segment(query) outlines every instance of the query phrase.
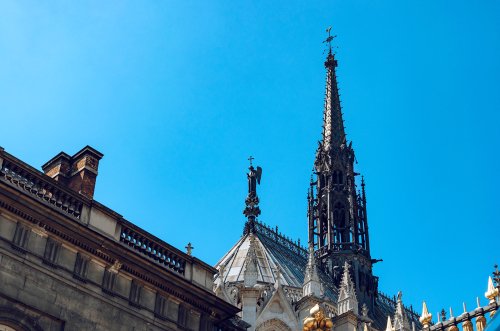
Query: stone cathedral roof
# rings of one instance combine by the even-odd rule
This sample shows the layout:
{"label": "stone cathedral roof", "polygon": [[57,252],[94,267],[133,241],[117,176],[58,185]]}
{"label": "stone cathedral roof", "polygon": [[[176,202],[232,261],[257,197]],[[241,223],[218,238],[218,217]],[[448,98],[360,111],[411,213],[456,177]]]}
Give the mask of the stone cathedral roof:
{"label": "stone cathedral roof", "polygon": [[[257,266],[257,283],[264,286],[277,284],[277,274],[280,276],[279,283],[287,288],[301,293],[308,259],[308,251],[298,242],[294,242],[277,231],[255,220],[254,234],[254,244]],[[240,239],[220,260],[215,267],[220,271],[215,283],[236,284],[244,282],[245,263],[249,257],[251,242],[250,235],[247,231]],[[379,292],[374,312],[368,313],[373,321],[372,326],[378,330],[385,330],[388,316],[394,318],[398,303],[396,297],[389,297]],[[324,298],[328,301],[337,303],[339,292],[332,282],[330,277],[318,268],[318,275],[321,281]],[[411,309],[404,307],[405,313],[410,324],[414,321],[419,327],[418,315]],[[290,297],[290,303],[293,304],[301,298]]]}
{"label": "stone cathedral roof", "polygon": [[[261,223],[256,221],[255,226],[255,250],[257,258],[258,274],[257,282],[265,284],[275,284],[278,267],[280,275],[280,281],[282,285],[295,288],[302,290],[307,262],[307,251],[303,247],[280,234],[274,230]],[[248,232],[237,242],[221,260],[217,263],[216,268],[220,270],[221,265],[224,271],[223,278],[223,283],[232,283],[243,282],[244,278],[244,266],[249,252],[250,242],[250,236]],[[332,301],[336,302],[338,295],[338,291],[328,280],[328,276],[319,270],[319,277],[323,284],[325,296]]]}

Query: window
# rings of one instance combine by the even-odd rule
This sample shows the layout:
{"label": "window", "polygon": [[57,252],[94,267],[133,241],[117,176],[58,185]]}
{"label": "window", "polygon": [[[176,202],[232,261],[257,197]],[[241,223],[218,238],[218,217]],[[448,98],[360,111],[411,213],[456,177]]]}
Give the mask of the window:
{"label": "window", "polygon": [[334,205],[333,217],[335,232],[335,243],[344,243],[349,242],[348,234],[349,230],[347,226],[346,217],[346,213],[344,205],[339,202]]}
{"label": "window", "polygon": [[79,253],[77,253],[73,274],[73,277],[80,280],[84,282],[86,282],[89,258]]}
{"label": "window", "polygon": [[154,313],[155,313],[155,316],[161,319],[165,319],[167,316],[167,311],[168,303],[167,299],[163,296],[161,294],[157,293],[156,297]]}
{"label": "window", "polygon": [[103,292],[113,295],[114,295],[113,291],[115,282],[116,274],[116,273],[111,271],[107,269],[104,273],[102,287]]}
{"label": "window", "polygon": [[29,237],[30,232],[31,232],[29,228],[25,226],[18,222],[16,226],[15,232],[12,241],[12,247],[17,250],[22,252],[26,252],[26,249]]}
{"label": "window", "polygon": [[43,261],[44,263],[52,266],[56,266],[59,253],[59,252],[61,245],[60,243],[50,238],[48,238],[46,243]]}
{"label": "window", "polygon": [[139,284],[134,280],[132,280],[130,289],[129,300],[130,305],[138,307],[140,306],[140,301],[142,286]]}
{"label": "window", "polygon": [[343,184],[343,175],[342,171],[336,170],[332,172],[332,183],[335,185],[339,185]]}

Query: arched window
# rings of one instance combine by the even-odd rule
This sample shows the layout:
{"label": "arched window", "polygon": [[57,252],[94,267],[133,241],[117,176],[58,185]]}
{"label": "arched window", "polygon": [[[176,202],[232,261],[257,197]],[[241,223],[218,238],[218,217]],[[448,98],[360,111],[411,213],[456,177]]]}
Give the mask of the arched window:
{"label": "arched window", "polygon": [[343,175],[342,171],[338,170],[334,170],[332,174],[332,183],[335,185],[339,185],[343,184]]}
{"label": "arched window", "polygon": [[334,235],[336,243],[341,243],[348,242],[348,238],[345,233],[348,232],[346,218],[346,212],[345,207],[342,203],[338,202],[334,205],[333,218],[335,234]]}
{"label": "arched window", "polygon": [[28,316],[23,312],[16,309],[8,308],[0,308],[0,331],[44,331],[37,322]]}
{"label": "arched window", "polygon": [[321,217],[318,219],[322,220],[319,225],[320,225],[319,234],[320,234],[319,239],[320,247],[325,246],[326,242],[326,238],[328,230],[327,217],[327,212],[326,205],[323,204],[321,207]]}
{"label": "arched window", "polygon": [[335,204],[334,211],[334,220],[340,228],[345,228],[346,224],[345,213],[345,208],[343,204],[339,202]]}

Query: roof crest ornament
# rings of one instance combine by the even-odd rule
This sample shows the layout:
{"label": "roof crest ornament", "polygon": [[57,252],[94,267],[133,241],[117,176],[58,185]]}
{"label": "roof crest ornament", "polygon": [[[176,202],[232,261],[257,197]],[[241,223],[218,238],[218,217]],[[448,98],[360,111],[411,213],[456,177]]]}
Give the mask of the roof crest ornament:
{"label": "roof crest ornament", "polygon": [[254,169],[252,162],[255,159],[251,156],[247,159],[250,161],[249,172],[247,173],[248,185],[248,194],[245,200],[245,208],[243,214],[247,217],[247,221],[245,225],[244,233],[255,233],[255,223],[256,219],[261,213],[259,206],[259,199],[257,193],[257,185],[261,185],[260,184],[262,173],[262,168],[258,166]]}
{"label": "roof crest ornament", "polygon": [[[424,328],[429,326],[431,322],[432,318],[432,314],[430,313],[429,312],[425,300],[423,303],[422,313],[420,319],[419,319],[422,324],[424,327]],[[464,310],[465,308],[465,303],[464,305]]]}
{"label": "roof crest ornament", "polygon": [[323,43],[327,43],[328,45],[329,50],[329,54],[332,54],[332,48],[331,41],[332,43],[333,39],[337,37],[337,35],[332,36],[331,33],[332,26],[331,26],[327,28],[326,31],[328,35],[328,36],[323,42]]}

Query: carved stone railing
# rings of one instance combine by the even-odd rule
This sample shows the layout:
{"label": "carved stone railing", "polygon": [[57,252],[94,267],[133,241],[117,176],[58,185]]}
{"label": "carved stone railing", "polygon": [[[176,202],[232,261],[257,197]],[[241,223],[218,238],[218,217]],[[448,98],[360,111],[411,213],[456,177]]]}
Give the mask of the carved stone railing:
{"label": "carved stone railing", "polygon": [[360,244],[350,243],[335,243],[329,248],[328,246],[324,246],[315,251],[315,255],[318,259],[323,257],[329,254],[334,253],[345,251],[354,251],[360,254],[369,255],[367,250],[363,249]]}
{"label": "carved stone railing", "polygon": [[[153,261],[159,266],[184,277],[193,277],[189,270],[186,275],[186,268],[189,258],[182,252],[134,225],[122,219],[120,215],[110,216],[106,224],[113,224],[110,229],[102,230],[104,227],[92,223],[92,210],[82,216],[82,211],[85,207],[101,209],[108,209],[97,202],[93,202],[68,188],[61,183],[7,153],[0,146],[0,184],[4,184],[20,193],[25,195],[60,213],[79,221],[83,221],[102,231],[113,237],[115,228],[121,228],[119,241],[129,247],[134,253],[145,259]],[[101,222],[98,218],[93,222]],[[110,209],[108,213],[114,213]]]}
{"label": "carved stone railing", "polygon": [[273,295],[274,294],[276,290],[273,285],[269,284],[268,284],[261,289],[259,299],[258,297],[257,304],[257,312],[260,313],[264,307]]}
{"label": "carved stone railing", "polygon": [[137,229],[133,229],[122,223],[122,228],[120,237],[120,241],[126,244],[131,248],[149,258],[165,268],[181,275],[185,275],[186,259],[184,258],[171,247],[167,244],[162,242],[158,239],[153,238],[149,235]]}
{"label": "carved stone railing", "polygon": [[289,286],[284,286],[283,289],[290,303],[293,304],[299,301],[303,296],[303,292],[302,288],[291,287]]}
{"label": "carved stone railing", "polygon": [[4,158],[0,168],[0,180],[30,196],[46,204],[67,215],[80,219],[82,211],[83,203],[77,196],[57,187],[57,184],[52,184],[53,180],[28,166],[23,166],[21,162],[17,163]]}
{"label": "carved stone railing", "polygon": [[256,220],[255,225],[255,230],[260,233],[273,240],[282,246],[299,255],[307,259],[308,254],[307,249],[300,245],[300,241],[295,242],[291,239],[282,235],[282,234],[278,232],[277,228],[273,229],[266,225]]}

